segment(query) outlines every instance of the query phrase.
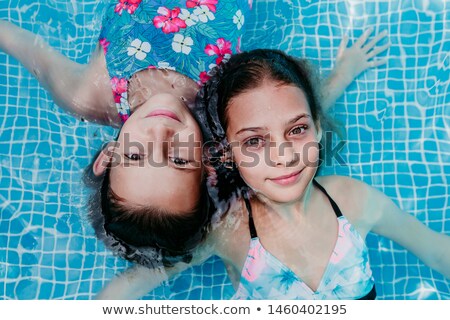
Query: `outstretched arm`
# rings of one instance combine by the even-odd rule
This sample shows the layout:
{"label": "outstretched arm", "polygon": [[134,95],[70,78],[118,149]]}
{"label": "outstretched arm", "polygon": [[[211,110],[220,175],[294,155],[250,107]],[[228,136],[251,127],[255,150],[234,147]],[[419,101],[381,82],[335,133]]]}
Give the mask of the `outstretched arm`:
{"label": "outstretched arm", "polygon": [[103,300],[122,300],[139,299],[151,291],[159,286],[165,281],[189,268],[193,265],[197,265],[202,263],[208,259],[213,254],[214,246],[211,245],[212,237],[211,236],[206,239],[204,243],[199,245],[193,253],[193,260],[189,263],[177,262],[173,267],[163,268],[148,268],[140,265],[136,265],[128,269],[120,275],[114,277],[101,291],[96,297],[96,299]]}
{"label": "outstretched arm", "polygon": [[102,290],[95,298],[99,300],[125,300],[138,299],[159,286],[170,277],[175,275],[187,268],[189,265],[178,263],[175,267],[166,269],[162,268],[158,269],[151,269],[140,265],[136,265],[128,269],[121,274],[113,278]]}
{"label": "outstretched arm", "polygon": [[414,217],[397,207],[390,198],[372,187],[366,186],[368,190],[368,201],[366,207],[368,210],[366,212],[367,218],[371,221],[372,231],[378,234],[386,237],[398,243],[415,255],[427,265],[441,274],[450,279],[450,236],[432,230],[423,224]]}
{"label": "outstretched arm", "polygon": [[335,104],[336,100],[342,95],[345,90],[354,80],[357,76],[367,69],[379,66],[386,63],[386,59],[375,60],[371,59],[386,50],[390,44],[385,44],[376,48],[376,44],[386,37],[387,32],[383,31],[373,38],[370,42],[366,43],[373,29],[368,29],[363,34],[354,44],[351,48],[347,48],[349,39],[347,35],[343,37],[338,50],[335,66],[328,77],[324,82],[321,89],[322,103],[323,110],[326,111]]}
{"label": "outstretched arm", "polygon": [[80,64],[72,61],[52,48],[40,37],[9,22],[0,20],[0,49],[20,61],[30,73],[34,75],[42,86],[49,91],[55,103],[70,113],[81,117],[87,120],[109,125],[120,125],[115,108],[104,57],[100,47],[96,49],[88,65]]}

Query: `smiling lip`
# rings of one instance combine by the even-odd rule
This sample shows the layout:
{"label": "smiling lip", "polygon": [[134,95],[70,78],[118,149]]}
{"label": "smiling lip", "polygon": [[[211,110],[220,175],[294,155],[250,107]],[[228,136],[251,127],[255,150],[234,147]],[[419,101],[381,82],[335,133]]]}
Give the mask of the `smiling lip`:
{"label": "smiling lip", "polygon": [[156,117],[158,116],[170,118],[179,122],[181,122],[177,115],[174,113],[170,111],[162,109],[158,109],[149,113],[146,117]]}
{"label": "smiling lip", "polygon": [[277,178],[269,179],[270,180],[275,183],[283,186],[292,184],[296,182],[301,173],[303,169],[301,170],[291,174],[278,177]]}

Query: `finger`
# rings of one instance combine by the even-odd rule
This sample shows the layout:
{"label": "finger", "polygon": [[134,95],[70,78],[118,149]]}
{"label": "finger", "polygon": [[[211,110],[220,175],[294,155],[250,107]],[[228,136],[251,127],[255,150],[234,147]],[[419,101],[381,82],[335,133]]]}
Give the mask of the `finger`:
{"label": "finger", "polygon": [[336,57],[336,60],[338,60],[342,57],[343,53],[347,47],[349,40],[349,38],[347,34],[345,34],[342,39],[340,43]]}
{"label": "finger", "polygon": [[367,40],[370,35],[373,32],[373,28],[368,28],[358,39],[355,43],[355,46],[361,47]]}
{"label": "finger", "polygon": [[384,45],[383,46],[377,47],[367,54],[367,59],[374,57],[380,53],[385,51],[386,50],[390,47],[390,43]]}
{"label": "finger", "polygon": [[385,38],[387,34],[387,30],[384,30],[377,35],[368,43],[362,48],[365,50],[366,50],[366,52],[373,48],[381,39]]}
{"label": "finger", "polygon": [[385,58],[383,59],[379,59],[373,60],[369,62],[369,66],[370,68],[374,68],[385,64],[387,63],[387,59]]}

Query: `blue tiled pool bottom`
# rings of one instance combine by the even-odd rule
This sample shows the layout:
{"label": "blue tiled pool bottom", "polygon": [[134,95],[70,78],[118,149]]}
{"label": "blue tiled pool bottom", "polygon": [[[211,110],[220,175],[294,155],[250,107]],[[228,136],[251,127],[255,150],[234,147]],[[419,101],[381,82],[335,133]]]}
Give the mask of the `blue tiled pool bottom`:
{"label": "blue tiled pool bottom", "polygon": [[[334,173],[352,176],[363,180],[386,193],[400,206],[437,231],[450,234],[450,138],[450,89],[450,9],[446,1],[351,1],[261,1],[254,1],[253,16],[246,19],[249,31],[243,42],[243,48],[268,47],[282,49],[293,55],[309,57],[325,74],[330,70],[342,35],[347,32],[354,41],[367,27],[374,26],[376,31],[388,30],[391,45],[387,66],[365,72],[348,89],[333,110],[336,119],[345,125],[347,141],[343,156],[347,166],[334,165],[324,169],[323,174]],[[90,299],[100,290],[104,283],[130,264],[114,257],[96,239],[86,217],[86,191],[81,182],[82,172],[102,143],[114,137],[115,130],[79,121],[59,109],[33,77],[12,58],[0,53],[0,211],[0,299]],[[99,31],[102,6],[91,0],[74,2],[66,0],[47,1],[15,0],[6,8],[0,8],[0,18],[10,20],[41,35],[61,52],[80,62],[87,62]],[[372,266],[380,299],[450,299],[450,282],[426,267],[413,256],[388,240],[371,235],[368,239]],[[234,293],[221,261],[214,257],[204,264],[187,271],[149,294],[145,298],[170,299],[215,299],[228,298]]]}

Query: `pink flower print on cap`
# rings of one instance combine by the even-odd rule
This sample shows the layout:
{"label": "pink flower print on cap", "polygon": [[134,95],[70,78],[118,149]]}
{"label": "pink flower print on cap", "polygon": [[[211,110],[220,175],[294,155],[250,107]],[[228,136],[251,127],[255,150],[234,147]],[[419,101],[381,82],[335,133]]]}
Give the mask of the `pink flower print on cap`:
{"label": "pink flower print on cap", "polygon": [[119,103],[121,102],[121,98],[123,93],[127,92],[127,79],[123,78],[113,77],[111,80],[111,84],[114,96],[115,103]]}
{"label": "pink flower print on cap", "polygon": [[188,0],[186,3],[186,7],[189,8],[200,7],[198,6],[204,5],[208,7],[209,9],[210,10],[215,13],[216,11],[216,5],[218,2],[218,0]]}
{"label": "pink flower print on cap", "polygon": [[210,78],[210,77],[206,71],[204,71],[200,73],[199,76],[200,79],[199,82],[200,85],[206,83]]}
{"label": "pink flower print on cap", "polygon": [[142,0],[118,0],[119,2],[116,6],[114,11],[120,15],[122,15],[122,11],[125,10],[127,10],[129,14],[133,14],[138,7]]}
{"label": "pink flower print on cap", "polygon": [[159,7],[157,11],[161,16],[157,16],[153,19],[153,23],[156,28],[162,28],[162,31],[167,34],[177,32],[182,28],[186,28],[187,26],[185,21],[178,17],[180,13],[180,8],[177,7],[172,10],[165,7]]}
{"label": "pink flower print on cap", "polygon": [[217,45],[212,44],[208,44],[205,48],[205,53],[209,55],[210,56],[217,55],[216,62],[217,65],[221,63],[224,59],[228,60],[232,53],[231,46],[231,42],[226,40],[223,38],[219,38],[216,42]]}
{"label": "pink flower print on cap", "polygon": [[108,48],[108,47],[110,43],[106,38],[104,38],[99,40],[99,43],[102,47],[105,55],[106,55]]}

